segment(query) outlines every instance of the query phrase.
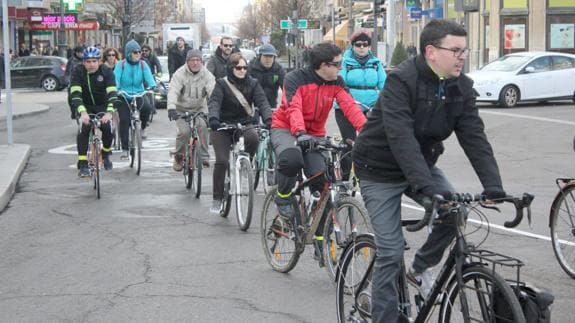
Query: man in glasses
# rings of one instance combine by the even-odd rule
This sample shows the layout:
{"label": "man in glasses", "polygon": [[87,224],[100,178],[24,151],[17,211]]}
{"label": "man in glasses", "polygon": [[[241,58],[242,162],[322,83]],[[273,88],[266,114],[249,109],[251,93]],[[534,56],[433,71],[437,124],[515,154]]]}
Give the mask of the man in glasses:
{"label": "man in glasses", "polygon": [[[462,72],[467,55],[466,30],[460,25],[450,20],[433,20],[426,25],[420,36],[420,54],[406,61],[388,75],[384,88],[362,131],[358,136],[353,149],[353,159],[356,173],[360,180],[361,193],[373,226],[377,248],[372,284],[372,322],[391,322],[406,321],[398,312],[397,280],[403,255],[404,243],[401,226],[401,203],[403,193],[419,202],[425,197],[430,198],[438,193],[448,200],[455,190],[445,175],[435,164],[444,150],[443,143],[454,131],[483,186],[485,198],[491,200],[505,196],[498,167],[475,104],[476,93],[473,89],[473,81]],[[429,269],[439,263],[446,248],[450,245],[455,233],[455,226],[451,225],[435,225],[423,246],[417,252],[409,270],[408,279],[420,286],[420,291],[425,298],[433,284],[433,275]]]}
{"label": "man in glasses", "polygon": [[151,47],[147,44],[145,44],[141,46],[142,54],[142,59],[147,63],[151,70],[152,74],[159,78],[162,76],[162,69],[159,60],[156,55],[152,52]]}
{"label": "man in glasses", "polygon": [[179,36],[176,39],[176,43],[169,49],[168,54],[168,67],[169,71],[170,79],[177,69],[184,65],[186,62],[186,57],[188,52],[191,48],[185,41],[183,37]]}
{"label": "man in glasses", "polygon": [[207,69],[213,74],[216,79],[218,79],[226,76],[227,72],[226,67],[229,58],[232,53],[239,51],[239,50],[235,48],[232,38],[227,36],[223,36],[220,41],[220,44],[215,53],[211,56],[206,65]]}
{"label": "man in glasses", "polygon": [[282,86],[285,75],[285,70],[275,59],[277,55],[275,47],[270,44],[265,44],[260,47],[258,54],[258,58],[251,61],[248,71],[249,75],[257,79],[262,87],[266,95],[269,104],[272,109],[276,109],[277,105],[278,89]]}
{"label": "man in glasses", "polygon": [[[337,101],[344,115],[358,132],[361,129],[366,119],[360,108],[356,104],[354,98],[347,92],[343,79],[338,75],[342,65],[342,52],[336,45],[325,43],[321,43],[314,46],[309,52],[310,66],[293,71],[287,74],[284,81],[281,105],[273,114],[272,122],[271,139],[278,162],[276,177],[278,186],[275,201],[280,215],[287,221],[291,221],[295,217],[294,199],[291,193],[296,181],[296,176],[303,168],[305,174],[308,178],[324,171],[326,167],[324,158],[319,151],[306,151],[317,137],[324,137],[326,133],[325,124],[332,108],[334,101]],[[319,190],[323,187],[323,183],[315,183],[313,190]],[[320,228],[319,236],[323,235]]]}

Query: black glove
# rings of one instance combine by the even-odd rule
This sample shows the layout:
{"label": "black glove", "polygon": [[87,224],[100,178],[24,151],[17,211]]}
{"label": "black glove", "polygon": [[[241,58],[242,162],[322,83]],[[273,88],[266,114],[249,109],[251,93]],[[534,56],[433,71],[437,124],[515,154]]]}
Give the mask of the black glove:
{"label": "black glove", "polygon": [[482,196],[484,196],[486,200],[495,200],[503,198],[507,196],[505,191],[503,189],[497,188],[495,189],[485,189],[482,194]]}
{"label": "black glove", "polygon": [[174,121],[178,119],[179,117],[179,116],[176,110],[168,110],[168,117],[170,121]]}
{"label": "black glove", "polygon": [[434,195],[440,195],[446,200],[450,200],[452,197],[452,192],[438,189],[435,187],[431,186],[427,186],[420,191],[423,195],[432,199]]}
{"label": "black glove", "polygon": [[215,131],[222,126],[219,120],[215,118],[210,118],[209,121],[209,126],[211,130]]}
{"label": "black glove", "polygon": [[270,119],[265,120],[264,123],[264,128],[268,130],[271,129],[272,121],[271,117]]}
{"label": "black glove", "polygon": [[301,148],[303,152],[307,152],[312,146],[314,142],[315,141],[313,136],[304,133],[297,135],[297,145]]}

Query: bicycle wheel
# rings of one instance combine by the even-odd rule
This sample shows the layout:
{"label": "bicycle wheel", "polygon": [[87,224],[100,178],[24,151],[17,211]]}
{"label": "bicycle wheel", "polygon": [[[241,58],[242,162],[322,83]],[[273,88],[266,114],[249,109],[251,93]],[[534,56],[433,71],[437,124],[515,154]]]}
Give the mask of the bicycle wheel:
{"label": "bicycle wheel", "polygon": [[193,183],[196,198],[199,198],[201,194],[202,172],[203,167],[199,149],[199,143],[196,139],[192,144],[192,167],[191,171],[195,173],[195,182],[193,178],[191,179]]}
{"label": "bicycle wheel", "polygon": [[222,217],[227,217],[229,214],[231,207],[232,194],[231,193],[231,183],[230,172],[229,165],[226,171],[226,176],[224,185],[223,204],[224,204],[220,213],[221,218]]}
{"label": "bicycle wheel", "polygon": [[182,163],[183,161],[183,172],[186,188],[187,189],[191,189],[192,187],[193,180],[194,176],[193,169],[193,162],[191,154],[191,145],[188,143],[185,148],[185,153]]}
{"label": "bicycle wheel", "polygon": [[114,150],[121,151],[122,147],[121,146],[121,141],[119,127],[119,119],[118,112],[114,112],[112,122],[114,134],[113,143]]}
{"label": "bicycle wheel", "polygon": [[[336,209],[331,208],[327,209],[325,215],[326,217],[323,232],[322,248],[324,260],[325,268],[331,279],[335,281],[338,260],[346,245],[359,234],[372,232],[367,211],[363,205],[355,199],[350,197],[344,197],[339,199]],[[334,231],[334,219],[339,224],[339,228]]]}
{"label": "bicycle wheel", "polygon": [[558,261],[562,268],[571,278],[575,278],[575,191],[575,184],[570,184],[563,187],[556,196],[552,204],[550,218],[550,230],[552,241],[553,250]]}
{"label": "bicycle wheel", "polygon": [[303,248],[298,248],[296,235],[293,229],[293,224],[280,217],[275,204],[273,201],[276,194],[276,189],[272,189],[266,196],[262,207],[260,231],[261,237],[262,247],[267,260],[273,270],[284,273],[291,271],[297,263]]}
{"label": "bicycle wheel", "polygon": [[97,194],[97,198],[100,199],[100,157],[100,148],[98,144],[99,143],[93,143],[91,148],[93,149],[92,156],[92,163],[93,169],[92,173],[94,184],[94,189],[96,190]]}
{"label": "bicycle wheel", "polygon": [[464,322],[462,302],[463,294],[459,293],[463,290],[468,310],[467,311],[471,322],[511,322],[520,323],[525,322],[525,318],[518,300],[514,292],[504,279],[490,269],[482,266],[474,266],[464,269],[462,274],[463,284],[463,288],[459,284],[456,277],[449,283],[442,301],[439,316],[439,323],[458,322]]}
{"label": "bicycle wheel", "polygon": [[342,256],[339,263],[339,268],[337,277],[336,300],[338,322],[342,323],[347,322],[365,322],[371,318],[371,286],[372,270],[376,252],[376,248],[373,236],[365,234],[358,236],[350,242]]}
{"label": "bicycle wheel", "polygon": [[236,161],[235,174],[235,182],[236,188],[235,192],[236,202],[236,210],[238,225],[242,231],[246,231],[249,227],[251,223],[253,204],[253,199],[254,193],[253,186],[252,171],[248,157],[244,156],[240,156]]}
{"label": "bicycle wheel", "polygon": [[271,187],[275,185],[275,162],[276,164],[275,154],[270,140],[268,138],[268,143],[266,149],[265,157],[265,161],[263,167],[264,177],[263,175],[264,181],[264,191],[271,189]]}

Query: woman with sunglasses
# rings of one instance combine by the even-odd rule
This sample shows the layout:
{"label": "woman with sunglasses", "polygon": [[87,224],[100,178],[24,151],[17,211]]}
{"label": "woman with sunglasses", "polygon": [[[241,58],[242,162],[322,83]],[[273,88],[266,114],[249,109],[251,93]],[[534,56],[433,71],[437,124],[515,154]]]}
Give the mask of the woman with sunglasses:
{"label": "woman with sunglasses", "polygon": [[[253,106],[257,107],[266,127],[271,127],[271,110],[265,94],[258,81],[247,75],[248,64],[246,59],[239,53],[234,53],[229,56],[226,76],[217,80],[208,103],[208,114],[209,126],[212,130],[210,135],[216,158],[213,174],[213,202],[209,212],[219,214],[223,205],[223,198],[225,174],[229,158],[229,153],[233,138],[233,131],[219,130],[222,123],[247,125],[255,123]],[[245,149],[252,157],[255,152],[259,141],[258,133],[255,128],[247,128],[243,133],[244,137]],[[247,102],[245,107],[239,100]]]}
{"label": "woman with sunglasses", "polygon": [[115,66],[120,59],[120,55],[118,50],[114,48],[106,48],[108,49],[104,50],[104,54],[102,58],[102,61],[104,65],[113,70],[114,70]]}
{"label": "woman with sunglasses", "polygon": [[[386,78],[386,74],[382,63],[379,58],[373,55],[370,49],[371,45],[371,38],[368,32],[364,30],[358,30],[351,36],[351,47],[346,50],[343,55],[342,67],[340,74],[353,98],[358,102],[365,115],[374,106],[381,90],[383,89]],[[355,141],[356,135],[356,130],[344,115],[337,103],[334,104],[336,121],[343,140],[349,139]],[[342,159],[341,163],[342,173],[342,178],[344,181],[348,180],[352,162],[350,155]]]}

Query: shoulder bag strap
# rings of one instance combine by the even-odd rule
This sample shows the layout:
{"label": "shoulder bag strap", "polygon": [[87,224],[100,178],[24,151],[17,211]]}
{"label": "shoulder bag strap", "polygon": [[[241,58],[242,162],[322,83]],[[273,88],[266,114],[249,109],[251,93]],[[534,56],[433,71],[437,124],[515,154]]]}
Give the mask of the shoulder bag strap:
{"label": "shoulder bag strap", "polygon": [[241,92],[230,82],[229,81],[227,77],[222,78],[226,83],[239,102],[243,107],[245,111],[250,117],[254,117],[254,111],[245,98]]}

